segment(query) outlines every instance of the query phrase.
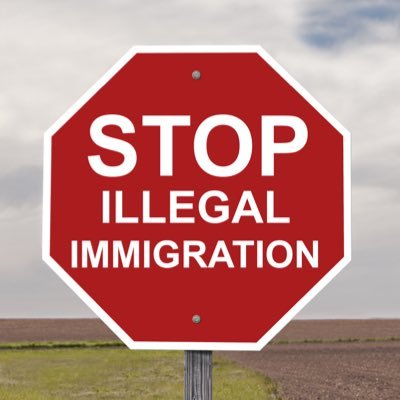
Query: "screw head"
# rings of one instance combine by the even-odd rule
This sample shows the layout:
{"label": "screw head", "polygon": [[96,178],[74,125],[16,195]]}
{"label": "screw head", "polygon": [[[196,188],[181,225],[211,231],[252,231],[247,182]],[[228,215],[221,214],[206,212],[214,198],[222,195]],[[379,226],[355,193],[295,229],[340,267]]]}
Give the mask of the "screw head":
{"label": "screw head", "polygon": [[201,72],[198,70],[194,70],[192,73],[192,78],[195,80],[199,80],[201,77]]}
{"label": "screw head", "polygon": [[201,317],[198,315],[193,315],[192,320],[193,323],[198,324],[201,322]]}

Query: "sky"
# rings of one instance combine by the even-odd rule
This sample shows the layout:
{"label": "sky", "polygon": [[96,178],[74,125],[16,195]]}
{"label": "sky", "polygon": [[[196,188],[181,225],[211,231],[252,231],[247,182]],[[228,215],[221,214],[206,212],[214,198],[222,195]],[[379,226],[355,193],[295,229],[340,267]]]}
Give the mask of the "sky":
{"label": "sky", "polygon": [[353,260],[300,314],[299,318],[400,318],[400,132],[398,127],[400,110],[400,2],[396,0],[325,0],[315,1],[283,0],[277,1],[259,0],[232,1],[224,0],[186,1],[93,0],[43,1],[1,0],[0,25],[0,318],[43,317],[90,317],[94,314],[41,260],[42,149],[44,132],[65,111],[133,45],[210,44],[260,44],[333,115],[352,133],[352,234]]}

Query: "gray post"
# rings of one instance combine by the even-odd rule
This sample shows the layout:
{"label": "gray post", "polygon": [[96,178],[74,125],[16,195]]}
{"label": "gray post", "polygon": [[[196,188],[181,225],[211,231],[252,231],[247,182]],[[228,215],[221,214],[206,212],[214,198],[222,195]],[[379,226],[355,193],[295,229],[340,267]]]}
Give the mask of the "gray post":
{"label": "gray post", "polygon": [[185,351],[185,359],[184,390],[184,400],[212,400],[212,351]]}

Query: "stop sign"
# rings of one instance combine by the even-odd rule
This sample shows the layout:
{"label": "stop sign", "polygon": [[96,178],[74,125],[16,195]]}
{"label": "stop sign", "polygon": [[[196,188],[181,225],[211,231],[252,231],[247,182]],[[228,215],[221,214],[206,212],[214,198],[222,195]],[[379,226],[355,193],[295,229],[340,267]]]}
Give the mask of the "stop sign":
{"label": "stop sign", "polygon": [[350,134],[307,92],[262,49],[255,46],[239,47],[140,47],[132,49],[51,127],[45,137],[43,243],[43,259],[130,349],[260,350],[350,261]]}

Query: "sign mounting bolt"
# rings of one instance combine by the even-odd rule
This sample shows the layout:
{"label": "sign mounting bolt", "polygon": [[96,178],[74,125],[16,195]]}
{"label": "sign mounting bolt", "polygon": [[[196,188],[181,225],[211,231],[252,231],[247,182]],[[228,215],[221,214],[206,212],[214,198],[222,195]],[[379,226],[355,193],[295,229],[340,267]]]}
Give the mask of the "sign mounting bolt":
{"label": "sign mounting bolt", "polygon": [[201,77],[201,72],[198,70],[194,70],[192,73],[192,78],[195,80],[199,80]]}
{"label": "sign mounting bolt", "polygon": [[199,324],[201,322],[201,318],[200,315],[194,315],[192,318],[192,322],[195,324]]}

